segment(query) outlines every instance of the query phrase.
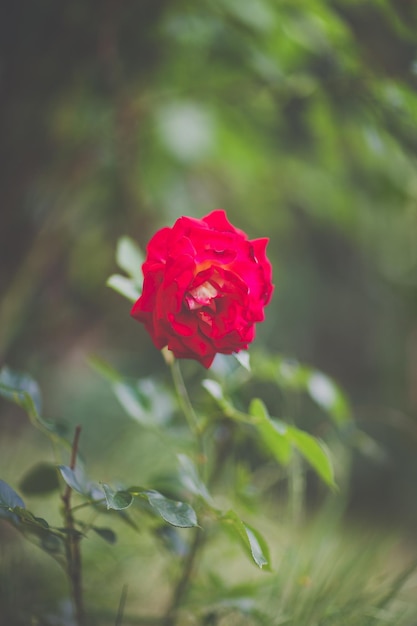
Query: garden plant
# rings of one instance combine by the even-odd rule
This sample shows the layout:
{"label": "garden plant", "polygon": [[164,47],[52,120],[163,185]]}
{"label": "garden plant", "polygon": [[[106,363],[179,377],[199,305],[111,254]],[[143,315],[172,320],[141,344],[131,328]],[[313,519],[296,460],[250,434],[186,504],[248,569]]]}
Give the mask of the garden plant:
{"label": "garden plant", "polygon": [[[335,530],[344,510],[351,449],[372,447],[372,441],[355,426],[348,400],[336,383],[323,373],[279,355],[250,351],[257,325],[263,320],[274,289],[272,268],[266,252],[268,238],[252,239],[229,222],[224,210],[215,210],[201,219],[181,216],[172,227],[160,228],[148,243],[145,259],[131,238],[120,239],[115,257],[124,274],[112,274],[107,284],[132,302],[131,316],[145,326],[155,347],[161,351],[173,382],[129,380],[103,359],[91,355],[90,366],[108,383],[124,410],[137,422],[137,428],[163,442],[157,453],[169,459],[164,471],[145,484],[132,465],[131,483],[121,484],[108,466],[104,477],[90,475],[88,460],[83,454],[83,428],[78,424],[72,433],[65,432],[62,423],[43,416],[39,386],[30,376],[3,367],[0,376],[0,395],[25,410],[32,424],[50,441],[55,462],[40,459],[16,486],[0,481],[0,517],[61,565],[67,577],[69,605],[31,614],[32,624],[88,626],[98,624],[158,624],[165,626],[231,624],[290,624],[294,626],[411,624],[412,606],[396,598],[416,566],[412,563],[396,575],[390,571],[378,584],[368,580],[382,547],[374,540],[366,546],[355,538],[344,555]],[[119,581],[117,606],[105,610],[86,601],[85,590],[93,584],[87,579],[97,564],[84,565],[83,546],[92,534],[116,549],[117,545],[131,542],[136,533],[146,533],[160,556],[152,559],[138,549],[139,574],[133,583],[126,572]],[[290,413],[271,417],[266,401],[252,393],[261,388],[293,398],[306,393],[322,413],[323,436],[317,437],[297,425],[297,403],[288,403]],[[315,518],[303,540],[297,532],[304,523],[306,496],[315,492]],[[57,512],[50,521],[51,499],[42,513],[30,511],[24,497],[52,498]],[[148,603],[140,591],[150,577],[158,585]],[[139,593],[141,600],[137,613],[126,612],[127,601]],[[4,624],[23,623],[17,607],[14,615],[3,613]],[[287,548],[275,549],[285,519]],[[259,575],[248,574],[242,557],[259,570]],[[181,369],[194,362],[188,383]],[[101,593],[116,596],[103,585]]]}

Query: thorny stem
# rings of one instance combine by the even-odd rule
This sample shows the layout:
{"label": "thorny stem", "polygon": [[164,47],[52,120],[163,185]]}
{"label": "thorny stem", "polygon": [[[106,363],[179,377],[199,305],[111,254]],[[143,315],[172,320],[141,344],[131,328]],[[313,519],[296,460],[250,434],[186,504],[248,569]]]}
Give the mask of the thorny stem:
{"label": "thorny stem", "polygon": [[[68,532],[65,544],[67,565],[67,573],[69,578],[74,606],[77,626],[85,626],[85,619],[82,590],[80,538],[75,528],[73,514],[71,508],[71,499],[72,489],[68,484],[62,497],[64,512],[65,527]],[[75,470],[80,435],[81,433],[81,426],[77,425],[75,432],[71,450],[70,469]]]}

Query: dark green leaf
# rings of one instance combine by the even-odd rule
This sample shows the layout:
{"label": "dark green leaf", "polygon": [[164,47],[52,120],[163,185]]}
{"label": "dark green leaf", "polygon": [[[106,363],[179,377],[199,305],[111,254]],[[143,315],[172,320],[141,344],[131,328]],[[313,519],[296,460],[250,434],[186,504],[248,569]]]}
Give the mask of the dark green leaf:
{"label": "dark green leaf", "polygon": [[123,510],[127,508],[132,504],[133,500],[133,496],[128,491],[124,490],[115,491],[108,485],[103,483],[102,485],[104,492],[108,509],[119,510],[117,511]]}
{"label": "dark green leaf", "polygon": [[37,517],[25,508],[18,506],[13,507],[13,511],[18,517],[21,523],[27,526],[44,531],[45,530],[49,529],[49,524],[43,518]]}
{"label": "dark green leaf", "polygon": [[25,508],[25,505],[21,497],[4,481],[0,479],[0,508],[9,509],[13,509],[14,507],[18,507]]}
{"label": "dark green leaf", "polygon": [[145,492],[150,505],[166,522],[174,526],[185,528],[197,526],[197,517],[193,508],[189,505],[187,503],[175,501],[164,497],[163,495],[156,491],[151,490]]}
{"label": "dark green leaf", "polygon": [[30,469],[20,481],[20,488],[24,494],[38,495],[48,493],[59,488],[60,485],[57,473],[56,467],[49,463],[41,462]]}
{"label": "dark green leaf", "polygon": [[270,570],[270,558],[268,546],[260,533],[251,526],[242,521],[234,511],[229,511],[220,517],[220,521],[224,523],[240,541],[243,546],[246,553],[255,563],[260,569]]}
{"label": "dark green leaf", "polygon": [[117,536],[112,529],[100,527],[93,526],[92,529],[97,534],[103,539],[109,543],[112,544],[116,543],[117,539]]}
{"label": "dark green leaf", "polygon": [[41,541],[40,545],[42,549],[51,554],[55,554],[62,551],[63,545],[63,540],[55,534],[48,532],[41,534]]}
{"label": "dark green leaf", "polygon": [[19,522],[18,517],[12,511],[15,506],[26,507],[23,501],[17,493],[4,481],[0,480],[0,518],[6,519],[12,523],[18,526]]}

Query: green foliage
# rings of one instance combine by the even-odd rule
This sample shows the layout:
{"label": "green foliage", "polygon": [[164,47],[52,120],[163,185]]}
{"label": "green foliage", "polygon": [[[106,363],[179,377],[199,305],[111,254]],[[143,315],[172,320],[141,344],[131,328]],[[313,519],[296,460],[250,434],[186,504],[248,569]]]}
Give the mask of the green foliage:
{"label": "green foliage", "polygon": [[143,277],[141,269],[144,258],[140,250],[133,240],[126,236],[119,239],[116,252],[116,260],[119,267],[127,273],[129,277],[116,274],[109,277],[107,281],[107,285],[131,301],[135,301],[141,296]]}
{"label": "green foliage", "polygon": [[12,401],[25,410],[33,425],[37,427],[54,440],[60,440],[65,442],[63,435],[65,431],[62,425],[52,422],[46,420],[41,417],[41,396],[38,384],[29,375],[16,372],[5,366],[0,371],[0,396]]}
{"label": "green foliage", "polygon": [[240,519],[234,511],[229,511],[223,515],[222,514],[221,521],[229,528],[230,528],[235,536],[240,539],[245,550],[260,569],[270,570],[270,560],[269,549],[265,540],[259,532]]}
{"label": "green foliage", "polygon": [[59,489],[60,486],[56,468],[52,463],[40,462],[31,468],[22,478],[19,485],[22,492],[27,495],[41,495],[49,493]]}

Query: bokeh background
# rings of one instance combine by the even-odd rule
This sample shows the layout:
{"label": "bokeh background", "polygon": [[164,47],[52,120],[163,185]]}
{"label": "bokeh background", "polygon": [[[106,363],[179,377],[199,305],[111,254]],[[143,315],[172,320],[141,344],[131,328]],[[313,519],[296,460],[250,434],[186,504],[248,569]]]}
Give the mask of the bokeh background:
{"label": "bokeh background", "polygon": [[[127,234],[143,248],[153,232],[184,214],[200,217],[218,207],[226,209],[230,220],[253,238],[268,235],[276,289],[265,323],[259,329],[256,345],[312,365],[335,379],[347,393],[360,428],[374,439],[383,453],[369,457],[358,454],[353,463],[351,511],[380,524],[414,528],[417,517],[417,5],[407,0],[332,1],[328,0],[118,0],[26,1],[8,4],[0,28],[0,208],[0,363],[28,372],[42,384],[46,415],[84,425],[84,446],[94,461],[114,459],[117,439],[131,432],[106,394],[106,387],[86,363],[91,354],[101,355],[129,375],[158,376],[164,365],[142,328],[129,318],[129,303],[106,287],[106,278],[114,272],[117,238]],[[0,424],[3,441],[0,463],[4,478],[13,484],[38,453],[22,412],[1,401]],[[148,460],[138,462],[143,471]]]}

